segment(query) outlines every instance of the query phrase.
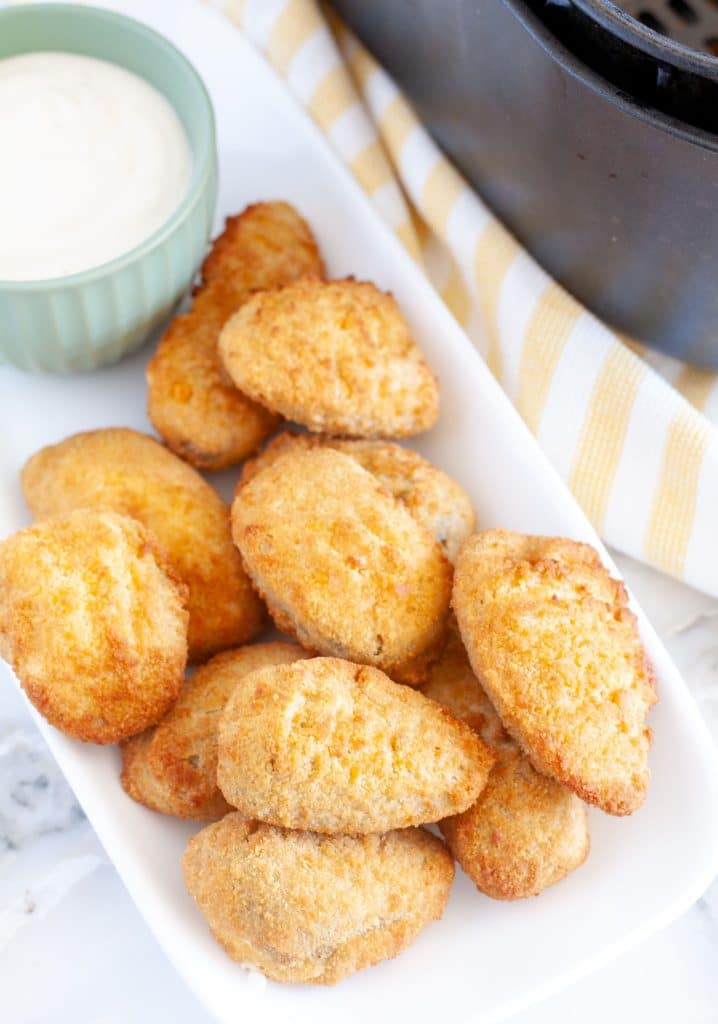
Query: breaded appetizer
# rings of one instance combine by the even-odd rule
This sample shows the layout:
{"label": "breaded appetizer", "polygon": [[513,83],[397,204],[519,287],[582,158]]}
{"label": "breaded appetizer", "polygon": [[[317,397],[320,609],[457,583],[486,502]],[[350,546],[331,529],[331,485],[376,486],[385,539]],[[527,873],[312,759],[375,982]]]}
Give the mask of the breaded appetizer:
{"label": "breaded appetizer", "polygon": [[438,838],[418,828],[367,836],[330,836],[291,831],[251,821],[236,812],[207,827],[189,840],[183,863],[185,883],[218,942],[233,960],[252,964],[273,981],[332,985],[357,971],[398,955],[407,948],[424,928],[443,914],[454,875],[453,861]]}
{"label": "breaded appetizer", "polygon": [[232,533],[250,577],[267,603],[275,623],[310,650],[376,666],[409,682],[423,679],[421,662],[436,656],[443,641],[451,586],[451,567],[436,539],[352,457],[329,448],[287,451],[238,489],[232,507]]}
{"label": "breaded appetizer", "polygon": [[439,398],[437,382],[412,338],[393,296],[379,291],[373,284],[348,280],[335,281],[304,280],[254,296],[227,321],[220,335],[219,349],[226,370],[238,388],[265,407],[318,432],[347,436],[377,438],[410,436],[431,428],[438,418]]}
{"label": "breaded appetizer", "polygon": [[497,760],[478,799],[469,809],[440,823],[440,827],[454,856],[480,891],[496,899],[516,899],[536,895],[582,864],[589,851],[588,823],[584,806],[576,796],[556,781],[538,773],[504,730],[499,718],[471,669],[456,627],[452,622],[449,641],[439,661],[432,666],[430,683],[423,690],[425,695],[445,705],[457,716],[472,726],[496,755]]}
{"label": "breaded appetizer", "polygon": [[645,798],[649,775],[647,758],[651,735],[644,719],[656,699],[653,673],[622,583],[610,577],[593,547],[562,538],[536,537],[496,530],[477,534],[460,549],[452,599],[462,637],[474,671],[510,733],[528,755],[537,770],[561,782],[584,800],[612,814],[626,815],[638,808]]}
{"label": "breaded appetizer", "polygon": [[217,732],[219,717],[237,683],[249,673],[259,668],[289,662],[308,656],[298,645],[278,641],[239,648],[218,654],[186,681],[178,699],[156,726],[122,744],[123,763],[121,781],[124,789],[136,801],[160,813],[201,821],[214,821],[232,809],[224,799],[217,786]]}
{"label": "breaded appetizer", "polygon": [[220,719],[217,782],[227,801],[248,816],[277,825],[326,833],[363,834],[434,822],[470,807],[485,784],[494,758],[475,732],[424,695],[392,681],[379,670],[332,658],[316,658],[259,670],[244,678],[235,688]]}
{"label": "breaded appetizer", "polygon": [[577,797],[554,780],[536,772],[519,750],[500,758],[492,770],[487,784],[475,803],[465,812],[441,822],[440,828],[454,857],[481,892],[495,899],[514,900],[537,895],[583,864],[589,852],[589,837],[585,807]]}
{"label": "breaded appetizer", "polygon": [[475,515],[470,498],[457,482],[414,451],[390,442],[359,439],[340,439],[306,433],[302,434],[286,431],[277,436],[259,455],[244,464],[241,483],[246,483],[262,469],[267,467],[280,455],[292,449],[319,447],[333,448],[350,456],[369,472],[373,474],[386,489],[404,504],[418,522],[427,528],[440,543],[449,560],[453,562],[463,541],[469,537],[475,528]]}
{"label": "breaded appetizer", "polygon": [[231,538],[228,508],[211,486],[202,479],[198,473],[149,436],[127,428],[109,428],[75,435],[58,444],[42,449],[27,462],[21,474],[22,488],[31,511],[39,520],[84,506],[103,505],[140,520],[156,536],[179,576],[189,586],[189,659],[195,663],[218,651],[249,640],[261,629],[263,609],[246,575]]}
{"label": "breaded appetizer", "polygon": [[11,664],[32,704],[54,726],[77,739],[101,744],[114,743],[143,730],[159,720],[180,692],[187,653],[186,589],[148,531],[135,520],[106,509],[83,509],[20,531],[0,544],[0,655]]}
{"label": "breaded appetizer", "polygon": [[224,323],[255,291],[279,286],[304,276],[323,276],[323,264],[310,229],[296,211],[286,202],[265,202],[251,205],[240,215],[227,219],[224,233],[217,238],[201,269],[202,282],[196,289],[191,310],[176,317],[165,332],[147,369],[149,419],[172,450],[200,469],[215,470],[232,465],[254,451],[278,427],[278,417],[237,390],[222,368],[217,348],[219,333]]}

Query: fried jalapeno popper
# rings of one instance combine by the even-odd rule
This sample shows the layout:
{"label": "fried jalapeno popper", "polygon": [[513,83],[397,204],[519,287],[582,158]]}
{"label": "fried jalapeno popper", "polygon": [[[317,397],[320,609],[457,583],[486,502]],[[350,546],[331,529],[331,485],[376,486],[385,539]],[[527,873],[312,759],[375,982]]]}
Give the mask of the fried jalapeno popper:
{"label": "fried jalapeno popper", "polygon": [[470,807],[485,784],[494,758],[476,733],[442,707],[411,688],[392,682],[382,671],[335,658],[316,658],[257,671],[240,682],[227,703],[219,725],[218,783],[227,801],[248,816],[290,828],[352,834],[376,832],[433,822]]}
{"label": "fried jalapeno popper", "polygon": [[31,511],[39,520],[84,506],[105,506],[139,520],[155,535],[180,578],[189,586],[189,658],[193,662],[252,638],[262,626],[262,607],[243,569],[239,555],[231,539],[228,507],[198,473],[151,437],[126,428],[109,428],[76,435],[38,452],[24,466],[21,477],[24,494]]}
{"label": "fried jalapeno popper", "polygon": [[234,812],[190,838],[183,861],[185,883],[220,945],[236,962],[254,964],[269,978],[279,981],[332,985],[355,972],[395,956],[407,948],[427,925],[442,916],[454,876],[453,862],[440,840],[422,829],[406,829],[370,836],[331,836],[286,830],[246,819]]}
{"label": "fried jalapeno popper", "polygon": [[280,419],[237,389],[222,367],[217,346],[221,327],[255,291],[280,286],[305,276],[322,277],[324,267],[311,231],[296,211],[286,202],[262,202],[248,207],[242,214],[227,219],[225,230],[215,241],[201,269],[202,282],[195,291],[191,310],[176,317],[167,329],[147,369],[149,418],[166,443],[180,456],[200,469],[215,470],[230,466],[253,452],[276,428]]}
{"label": "fried jalapeno popper", "polygon": [[591,546],[562,538],[526,536],[499,529],[477,534],[462,547],[457,562],[452,602],[472,668],[497,710],[506,729],[525,751],[536,768],[574,791],[579,797],[611,814],[626,815],[637,809],[645,798],[649,776],[647,758],[651,734],[644,721],[656,698],[653,673],[622,583],[612,578]]}
{"label": "fried jalapeno popper", "polygon": [[305,450],[291,448],[238,489],[232,508],[232,533],[252,580],[267,603],[276,624],[310,650],[377,666],[399,681],[423,681],[423,665],[439,654],[449,610],[452,569],[437,540],[375,478],[346,453],[323,447]]}
{"label": "fried jalapeno popper", "polygon": [[77,739],[101,744],[114,743],[139,732],[158,721],[180,693],[187,652],[186,589],[148,531],[135,520],[105,509],[83,509],[19,531],[0,545],[0,654],[13,667],[30,701],[51,724]]}
{"label": "fried jalapeno popper", "polygon": [[411,336],[409,328],[392,296],[377,289],[373,284],[350,279],[334,281],[304,280],[254,296],[230,318],[221,331],[219,349],[226,369],[234,383],[254,400],[315,432],[358,437],[379,438],[406,437],[432,428],[439,415],[439,394],[437,381]]}

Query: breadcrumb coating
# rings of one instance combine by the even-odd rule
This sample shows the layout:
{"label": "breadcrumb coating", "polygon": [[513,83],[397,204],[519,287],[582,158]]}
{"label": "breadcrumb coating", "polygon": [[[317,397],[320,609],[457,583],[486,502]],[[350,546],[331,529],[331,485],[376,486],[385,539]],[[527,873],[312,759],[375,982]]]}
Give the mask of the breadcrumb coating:
{"label": "breadcrumb coating", "polygon": [[151,534],[136,521],[106,509],[85,509],[23,529],[0,544],[0,655],[11,664],[32,704],[54,726],[77,739],[103,744],[117,742],[157,722],[176,698],[181,687],[187,652],[186,589],[166,560]]}
{"label": "breadcrumb coating", "polygon": [[280,418],[239,391],[224,371],[217,348],[220,330],[229,317],[257,290],[280,286],[303,276],[323,276],[324,270],[315,240],[307,224],[288,203],[275,201],[252,204],[241,214],[227,219],[224,232],[215,240],[201,270],[202,282],[195,291],[191,310],[173,318],[147,368],[148,416],[169,447],[184,459],[201,469],[216,470],[228,467],[252,453],[276,429]]}
{"label": "breadcrumb coating", "polygon": [[189,840],[183,863],[185,882],[215,937],[232,959],[258,967],[270,980],[332,985],[357,971],[393,957],[406,949],[429,923],[442,917],[453,879],[454,864],[439,839],[420,829],[407,829],[369,836],[332,836],[286,830],[248,820],[236,812],[207,827]]}
{"label": "breadcrumb coating", "polygon": [[296,637],[307,649],[377,666],[392,675],[417,659],[434,657],[443,641],[451,583],[451,567],[439,544],[379,482],[348,455],[328,448],[287,451],[238,490],[232,506],[232,531],[246,568],[278,627]]}
{"label": "breadcrumb coating", "polygon": [[378,832],[436,821],[470,807],[485,784],[494,758],[477,735],[440,706],[410,688],[393,682],[379,670],[332,658],[316,658],[259,670],[240,681],[226,705],[219,726],[218,784],[226,799],[247,816],[290,828],[349,834]]}
{"label": "breadcrumb coating", "polygon": [[652,667],[642,644],[623,584],[611,577],[593,547],[562,538],[531,537],[499,530],[476,534],[460,549],[453,591],[453,605],[472,668],[496,708],[506,729],[526,752],[537,770],[558,780],[587,802],[615,815],[631,814],[644,801],[649,779],[647,758],[651,735],[644,718],[656,700]]}
{"label": "breadcrumb coating", "polygon": [[583,864],[589,852],[589,835],[585,807],[577,797],[554,780],[536,772],[528,760],[518,751],[500,759],[492,770],[486,787],[468,810],[441,823],[440,828],[453,855],[481,892],[495,899],[514,900],[537,895]]}
{"label": "breadcrumb coating", "polygon": [[255,295],[228,320],[220,333],[219,349],[225,368],[237,387],[267,408],[316,432],[358,437],[385,438],[410,436],[431,428],[438,418],[439,396],[437,381],[416,345],[393,297],[378,290],[373,284],[348,280],[326,282],[306,279]]}

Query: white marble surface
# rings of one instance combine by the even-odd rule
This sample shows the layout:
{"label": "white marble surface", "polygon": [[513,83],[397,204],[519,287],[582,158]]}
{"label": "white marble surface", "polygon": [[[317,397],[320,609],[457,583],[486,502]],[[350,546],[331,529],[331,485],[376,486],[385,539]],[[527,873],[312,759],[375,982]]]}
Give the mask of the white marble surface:
{"label": "white marble surface", "polygon": [[[132,903],[35,728],[20,696],[7,686],[0,694],[0,1005],[1,1024],[211,1024],[210,1019],[168,963]],[[700,1024],[718,1021],[718,881],[698,904],[671,926],[612,965],[514,1020],[519,1024],[601,1024],[605,1021]],[[688,681],[713,732],[718,740],[718,602],[624,559],[618,559],[627,578]]]}

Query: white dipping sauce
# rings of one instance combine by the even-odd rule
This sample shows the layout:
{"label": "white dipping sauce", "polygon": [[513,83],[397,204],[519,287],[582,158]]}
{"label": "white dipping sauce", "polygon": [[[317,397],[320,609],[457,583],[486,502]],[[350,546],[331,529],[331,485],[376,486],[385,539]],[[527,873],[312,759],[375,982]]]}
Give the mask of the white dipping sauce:
{"label": "white dipping sauce", "polygon": [[186,194],[192,171],[192,155],[182,124],[170,103],[151,84],[113,63],[70,53],[34,52],[0,60],[0,280],[36,280],[75,273],[109,261],[141,243],[168,219]]}

